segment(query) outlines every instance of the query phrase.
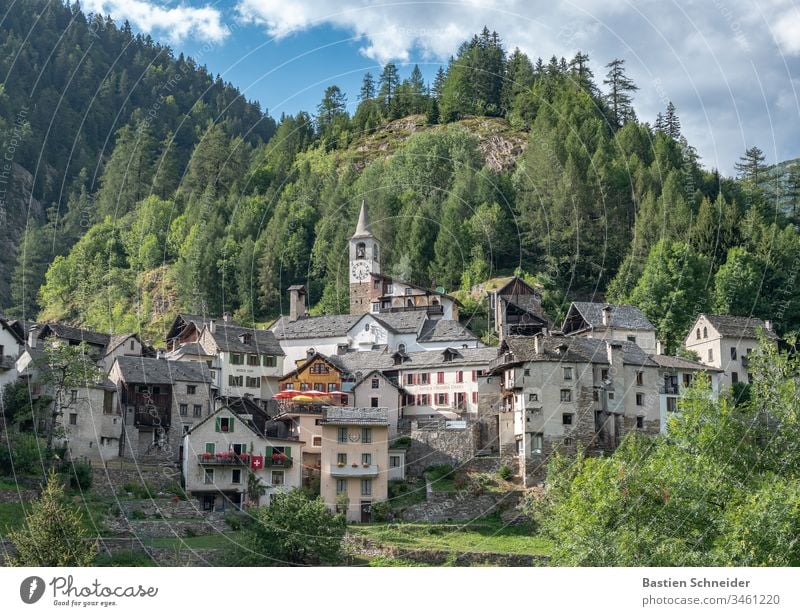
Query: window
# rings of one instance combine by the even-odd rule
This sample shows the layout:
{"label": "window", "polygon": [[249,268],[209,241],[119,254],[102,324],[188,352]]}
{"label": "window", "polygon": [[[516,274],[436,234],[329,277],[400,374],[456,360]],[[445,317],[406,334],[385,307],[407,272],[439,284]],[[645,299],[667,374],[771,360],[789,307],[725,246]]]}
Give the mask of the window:
{"label": "window", "polygon": [[179,412],[181,416],[187,416],[188,414],[188,404],[180,404],[179,407]]}
{"label": "window", "polygon": [[309,389],[309,384],[304,382],[301,382],[300,385],[300,391],[308,391]]}
{"label": "window", "polygon": [[605,381],[608,380],[609,372],[609,370],[605,368],[601,369],[601,380]]}
{"label": "window", "polygon": [[327,389],[329,393],[337,390],[337,383],[328,383]]}
{"label": "window", "polygon": [[341,464],[342,465],[346,465],[347,463],[347,454],[345,453],[337,453],[337,465]]}
{"label": "window", "polygon": [[739,383],[738,382],[738,373],[736,372],[732,372],[731,375],[731,380],[733,384]]}
{"label": "window", "polygon": [[204,483],[207,484],[213,484],[214,482],[214,469],[204,469]]}
{"label": "window", "polygon": [[562,424],[565,425],[573,425],[573,414],[569,413],[565,413],[563,414],[562,415]]}
{"label": "window", "polygon": [[310,374],[329,374],[329,369],[327,364],[323,362],[315,362],[310,368]]}
{"label": "window", "polygon": [[437,393],[436,396],[436,404],[439,406],[444,406],[448,405],[448,394],[446,393]]}
{"label": "window", "polygon": [[277,364],[275,355],[262,355],[262,365],[265,367],[276,367]]}
{"label": "window", "polygon": [[572,367],[564,367],[563,370],[563,376],[564,380],[572,380],[572,371],[573,371]]}
{"label": "window", "polygon": [[77,402],[78,392],[77,390],[71,390],[70,393],[70,402]]}
{"label": "window", "polygon": [[294,390],[294,384],[292,383],[284,383],[282,386],[284,390],[286,390],[290,391]]}
{"label": "window", "polygon": [[315,447],[321,447],[322,443],[322,439],[321,436],[314,436],[312,440],[312,446]]}
{"label": "window", "polygon": [[253,354],[248,354],[247,357],[247,365],[252,366],[256,366],[260,365],[260,359],[259,355]]}
{"label": "window", "polygon": [[380,382],[378,378],[372,378],[371,381],[371,388],[374,389],[379,389],[380,387]]}
{"label": "window", "polygon": [[243,363],[243,358],[242,354],[238,353],[232,353],[231,356],[231,364],[239,365]]}
{"label": "window", "polygon": [[713,361],[713,349],[708,349],[708,355],[707,353],[708,361]]}
{"label": "window", "polygon": [[697,328],[696,333],[696,339],[699,340],[701,339],[701,333],[700,328]]}
{"label": "window", "polygon": [[345,427],[340,427],[338,430],[338,437],[337,439],[339,443],[347,443],[348,441],[348,429]]}
{"label": "window", "polygon": [[532,433],[530,441],[531,443],[531,453],[536,454],[542,453],[543,447],[543,433]]}
{"label": "window", "polygon": [[409,385],[413,385],[414,383],[414,375],[412,374],[407,374],[406,377],[406,384]]}
{"label": "window", "polygon": [[69,424],[72,425],[77,425],[77,413],[70,413],[69,416]]}
{"label": "window", "polygon": [[233,432],[233,418],[225,417],[216,417],[216,432]]}
{"label": "window", "polygon": [[253,377],[248,376],[246,379],[245,383],[246,387],[251,388],[259,388],[260,386],[260,377]]}
{"label": "window", "polygon": [[271,474],[272,481],[271,482],[273,486],[284,486],[284,470],[273,470]]}
{"label": "window", "polygon": [[239,375],[240,376],[229,375],[229,386],[235,387],[239,387],[243,386],[243,376]]}
{"label": "window", "polygon": [[336,494],[347,494],[347,479],[336,479]]}
{"label": "window", "polygon": [[371,408],[378,408],[379,406],[379,398],[375,397],[372,397],[371,400]]}
{"label": "window", "polygon": [[599,393],[597,389],[593,390],[593,401],[599,401]]}
{"label": "window", "polygon": [[529,398],[527,399],[531,402],[537,402],[539,398],[538,397],[538,393],[529,393]]}
{"label": "window", "polygon": [[636,405],[639,406],[644,406],[645,395],[646,394],[638,392],[640,393],[636,393]]}
{"label": "window", "polygon": [[644,384],[644,372],[642,371],[636,371],[636,385],[639,386],[643,386]]}
{"label": "window", "polygon": [[707,328],[705,327],[703,327],[703,338],[707,338],[708,337]]}
{"label": "window", "polygon": [[472,372],[472,380],[473,382],[477,382],[477,372],[478,371],[474,370]]}
{"label": "window", "polygon": [[563,439],[563,444],[566,446],[572,446],[574,443],[574,439],[570,437],[567,437]]}
{"label": "window", "polygon": [[683,374],[683,386],[686,387],[690,387],[692,383],[692,375],[687,373]]}
{"label": "window", "polygon": [[636,419],[636,428],[639,429],[643,429],[644,427],[644,417],[639,415]]}
{"label": "window", "polygon": [[530,376],[530,370],[529,368],[525,368],[523,372],[524,376]]}
{"label": "window", "polygon": [[363,453],[361,457],[361,461],[362,465],[369,466],[372,464],[372,455],[369,453]]}
{"label": "window", "polygon": [[673,412],[673,413],[677,411],[677,398],[673,397],[667,397],[666,400],[666,407],[668,412]]}
{"label": "window", "polygon": [[361,438],[361,442],[366,444],[372,443],[372,428],[368,428],[364,427],[366,428],[362,428]]}
{"label": "window", "polygon": [[571,390],[567,389],[562,389],[560,392],[560,398],[561,402],[571,402]]}
{"label": "window", "polygon": [[736,360],[737,358],[737,351],[736,347],[730,347],[730,359],[732,360]]}
{"label": "window", "polygon": [[437,372],[437,383],[440,384],[444,384],[445,380],[445,373],[443,372]]}
{"label": "window", "polygon": [[477,391],[473,391],[472,394],[472,402],[473,404],[477,404],[478,402],[478,393]]}
{"label": "window", "polygon": [[194,385],[187,385],[186,387],[186,391],[187,395],[194,395],[196,392],[196,386]]}
{"label": "window", "polygon": [[205,452],[211,454],[215,454],[215,443],[205,443]]}
{"label": "window", "polygon": [[608,394],[608,398],[609,400],[613,400],[615,399],[615,395],[614,392],[609,392]]}
{"label": "window", "polygon": [[132,352],[134,349],[134,345],[135,343],[133,339],[130,340],[129,348]]}
{"label": "window", "polygon": [[361,479],[361,496],[371,496],[372,492],[372,479]]}
{"label": "window", "polygon": [[193,405],[193,413],[194,417],[201,417],[202,415],[202,405],[196,404],[197,405]]}
{"label": "window", "polygon": [[389,460],[390,468],[396,468],[400,467],[401,463],[400,465],[401,457],[399,456],[394,455],[389,457]]}
{"label": "window", "polygon": [[233,469],[232,471],[231,482],[234,484],[240,484],[241,482],[241,470],[239,469]]}
{"label": "window", "polygon": [[456,374],[456,382],[459,383],[463,383],[463,371],[457,371]]}
{"label": "window", "polygon": [[628,335],[626,340],[635,344],[636,342],[636,336],[632,335]]}
{"label": "window", "polygon": [[419,377],[420,383],[421,384],[428,384],[429,382],[429,374],[427,373],[420,373]]}
{"label": "window", "polygon": [[366,246],[364,242],[358,242],[356,246],[356,258],[359,259],[365,259],[366,257]]}
{"label": "window", "polygon": [[429,406],[430,404],[430,395],[428,394],[419,394],[417,398],[417,405],[420,406]]}

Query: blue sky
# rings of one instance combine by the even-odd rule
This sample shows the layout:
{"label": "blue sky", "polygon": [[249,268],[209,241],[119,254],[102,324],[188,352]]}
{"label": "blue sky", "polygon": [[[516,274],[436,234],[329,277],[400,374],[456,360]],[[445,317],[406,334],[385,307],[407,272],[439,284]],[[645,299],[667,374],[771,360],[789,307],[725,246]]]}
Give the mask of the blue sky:
{"label": "blue sky", "polygon": [[146,32],[195,58],[257,100],[276,118],[283,112],[313,111],[327,85],[337,84],[347,93],[351,110],[356,104],[361,78],[367,69],[377,73],[384,62],[395,61],[406,75],[417,61],[428,80],[461,42],[486,25],[499,32],[509,50],[517,45],[532,57],[571,56],[579,50],[589,53],[597,82],[602,81],[603,65],[614,57],[625,58],[628,72],[640,88],[633,101],[641,120],[652,121],[671,99],[677,108],[687,139],[698,148],[703,164],[733,174],[733,164],[745,148],[757,143],[771,162],[800,156],[800,11],[791,0],[575,0],[557,3],[534,0],[489,0],[415,1],[337,0],[83,0],[83,9],[109,14],[118,21],[128,19],[136,31]]}

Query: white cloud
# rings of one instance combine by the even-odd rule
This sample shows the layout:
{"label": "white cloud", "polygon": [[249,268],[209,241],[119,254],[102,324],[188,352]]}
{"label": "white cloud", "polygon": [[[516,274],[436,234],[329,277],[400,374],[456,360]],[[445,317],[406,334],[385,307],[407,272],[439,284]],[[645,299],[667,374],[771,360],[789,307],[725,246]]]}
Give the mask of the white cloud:
{"label": "white cloud", "polygon": [[208,5],[196,7],[183,3],[173,7],[166,7],[144,0],[84,0],[82,7],[87,12],[109,14],[116,21],[128,20],[136,29],[144,32],[164,35],[174,43],[190,38],[217,43],[223,41],[229,34],[228,28],[223,24],[220,11]]}

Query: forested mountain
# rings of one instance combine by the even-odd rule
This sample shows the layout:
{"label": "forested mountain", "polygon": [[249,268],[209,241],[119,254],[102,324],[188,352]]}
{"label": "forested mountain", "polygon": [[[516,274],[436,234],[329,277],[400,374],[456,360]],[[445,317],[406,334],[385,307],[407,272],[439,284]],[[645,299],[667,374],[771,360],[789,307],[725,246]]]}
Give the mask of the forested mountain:
{"label": "forested mountain", "polygon": [[[175,310],[215,313],[228,310],[245,323],[265,322],[286,310],[284,290],[293,283],[307,284],[314,312],[347,312],[347,238],[352,234],[362,198],[368,202],[373,231],[383,243],[382,270],[424,286],[441,286],[465,299],[464,319],[479,316],[483,305],[468,296],[467,289],[489,277],[519,271],[543,285],[549,315],[557,320],[570,300],[595,298],[637,303],[658,327],[660,335],[674,348],[696,312],[711,310],[772,318],[782,330],[798,327],[800,300],[793,291],[800,251],[794,221],[777,211],[775,200],[759,180],[765,166],[750,150],[742,160],[741,179],[728,179],[702,167],[695,152],[682,136],[677,112],[672,104],[650,124],[638,120],[634,110],[635,84],[626,76],[623,59],[611,59],[596,79],[589,56],[533,61],[518,50],[507,53],[498,34],[485,30],[463,44],[430,85],[416,66],[405,79],[393,63],[364,78],[355,114],[347,114],[346,95],[335,85],[326,88],[316,113],[282,117],[271,139],[261,145],[239,113],[242,124],[193,122],[196,141],[188,157],[163,147],[176,129],[142,125],[148,104],[159,93],[143,92],[140,106],[132,109],[97,180],[76,165],[68,212],[93,211],[86,233],[69,215],[26,232],[32,247],[52,228],[76,242],[51,262],[39,294],[14,292],[12,309],[19,313],[22,303],[42,319],[62,319],[106,331],[140,330],[158,338],[165,320]],[[16,280],[51,261],[34,250],[16,262]],[[263,120],[265,141],[271,125]]]}
{"label": "forested mountain", "polygon": [[[0,308],[34,309],[38,287],[44,280],[44,270],[56,254],[65,253],[87,227],[109,215],[122,215],[150,193],[169,197],[175,190],[193,149],[211,124],[220,128],[227,138],[240,138],[248,148],[266,142],[275,131],[275,122],[255,104],[244,100],[237,89],[214,77],[188,57],[174,57],[169,48],[156,43],[148,36],[133,35],[127,22],[121,28],[99,15],[85,16],[76,4],[71,7],[52,0],[0,1],[0,129],[3,135],[4,162],[10,165],[5,178],[4,234],[13,240],[0,247]],[[18,240],[27,223],[29,230],[26,240],[28,265],[24,291],[22,277],[17,277],[13,300],[9,288]],[[114,186],[104,180],[115,167],[127,167],[128,178]]]}

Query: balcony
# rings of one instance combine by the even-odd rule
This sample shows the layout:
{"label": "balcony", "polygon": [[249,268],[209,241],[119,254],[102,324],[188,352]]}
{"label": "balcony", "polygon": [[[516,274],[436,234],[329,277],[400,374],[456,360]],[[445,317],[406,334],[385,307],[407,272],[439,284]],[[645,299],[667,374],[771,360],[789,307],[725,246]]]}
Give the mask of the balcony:
{"label": "balcony", "polygon": [[291,457],[275,455],[269,457],[265,457],[264,462],[264,467],[287,468],[292,467],[293,461]]}
{"label": "balcony", "polygon": [[332,464],[329,468],[329,472],[332,477],[346,478],[357,477],[377,477],[379,473],[379,468],[377,464],[366,465],[358,464],[345,464],[341,466],[337,464]]}
{"label": "balcony", "polygon": [[215,454],[207,453],[197,454],[198,462],[204,465],[227,466],[249,466],[250,464],[251,458],[249,454],[238,454],[227,452]]}
{"label": "balcony", "polygon": [[426,311],[430,315],[443,315],[444,309],[442,305],[431,305],[429,306],[424,305],[420,306],[399,306],[387,308],[381,308],[379,312],[384,313],[388,312],[392,313],[405,312]]}
{"label": "balcony", "polygon": [[147,410],[144,409],[138,410],[134,413],[134,425],[137,427],[158,427],[169,428],[171,424],[171,413],[162,409]]}
{"label": "balcony", "polygon": [[672,384],[666,384],[659,387],[659,393],[669,395],[679,395],[679,389],[678,385]]}

